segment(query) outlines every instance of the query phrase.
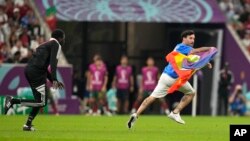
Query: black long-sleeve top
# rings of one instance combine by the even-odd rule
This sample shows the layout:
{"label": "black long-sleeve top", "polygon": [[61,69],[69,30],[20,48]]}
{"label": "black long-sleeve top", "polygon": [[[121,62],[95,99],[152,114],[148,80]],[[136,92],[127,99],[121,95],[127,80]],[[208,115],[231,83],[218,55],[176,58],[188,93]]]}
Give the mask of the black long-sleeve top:
{"label": "black long-sleeve top", "polygon": [[[50,41],[44,43],[38,46],[35,52],[30,60],[29,59],[28,66],[29,66],[33,68],[38,69],[39,72],[47,73],[47,77],[51,82],[53,81],[57,81],[56,73],[57,65],[59,57],[61,50],[61,46],[56,39],[52,38],[51,37]],[[50,65],[50,69],[49,67]]]}

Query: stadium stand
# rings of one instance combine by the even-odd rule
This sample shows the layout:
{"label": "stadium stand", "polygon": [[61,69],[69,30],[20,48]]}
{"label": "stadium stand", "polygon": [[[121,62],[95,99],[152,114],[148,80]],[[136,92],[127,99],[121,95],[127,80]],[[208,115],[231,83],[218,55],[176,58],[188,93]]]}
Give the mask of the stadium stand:
{"label": "stadium stand", "polygon": [[221,9],[223,11],[227,18],[227,21],[233,28],[235,30],[241,41],[241,43],[248,51],[250,54],[250,1],[248,0],[219,0],[218,2]]}

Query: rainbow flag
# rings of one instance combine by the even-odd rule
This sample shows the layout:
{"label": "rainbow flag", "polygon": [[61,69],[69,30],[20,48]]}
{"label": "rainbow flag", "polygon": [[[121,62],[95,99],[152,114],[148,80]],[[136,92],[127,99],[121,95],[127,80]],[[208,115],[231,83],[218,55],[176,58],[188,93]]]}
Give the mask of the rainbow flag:
{"label": "rainbow flag", "polygon": [[199,61],[193,63],[188,61],[188,56],[187,56],[176,51],[173,51],[166,56],[166,59],[173,67],[178,76],[177,81],[168,89],[167,93],[172,93],[177,90],[189,80],[196,71],[202,68],[213,59],[217,52],[217,50],[215,47],[211,47],[210,50],[203,52],[201,52],[193,55],[199,55],[200,57]]}

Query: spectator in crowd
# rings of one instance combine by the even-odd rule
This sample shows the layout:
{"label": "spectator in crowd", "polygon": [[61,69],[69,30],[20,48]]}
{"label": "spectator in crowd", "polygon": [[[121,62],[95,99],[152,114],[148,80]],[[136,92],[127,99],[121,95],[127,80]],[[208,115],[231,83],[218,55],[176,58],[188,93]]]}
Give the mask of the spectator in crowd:
{"label": "spectator in crowd", "polygon": [[227,115],[228,107],[228,100],[230,89],[231,86],[234,80],[232,72],[229,69],[229,64],[226,62],[224,65],[223,69],[220,72],[219,88],[218,92],[219,96],[219,108],[220,114],[221,114]]}
{"label": "spectator in crowd", "polygon": [[22,28],[22,32],[19,36],[20,41],[21,39],[22,44],[25,48],[29,48],[30,46],[30,35],[28,33],[28,29],[24,27]]}
{"label": "spectator in crowd", "polygon": [[246,20],[247,22],[248,16],[250,14],[250,10],[246,7],[246,4],[242,4],[244,5],[244,12],[240,14],[240,16],[238,20],[242,23],[244,23]]}
{"label": "spectator in crowd", "polygon": [[9,43],[11,47],[15,46],[16,42],[17,42],[18,38],[15,32],[17,32],[12,28],[13,31],[11,33],[9,39]]}
{"label": "spectator in crowd", "polygon": [[227,18],[229,21],[233,19],[230,19],[233,17],[235,13],[234,9],[234,5],[233,5],[232,1],[228,0],[222,0],[219,4],[219,5],[221,9],[225,14]]}
{"label": "spectator in crowd", "polygon": [[[140,84],[139,93],[137,98],[133,105],[132,111],[130,112],[134,113],[137,109],[142,101],[152,93],[157,84],[159,77],[159,71],[157,67],[155,66],[155,62],[153,58],[152,57],[148,57],[148,58],[146,61],[146,63],[147,65],[143,67],[141,71],[142,77]],[[161,98],[159,99],[161,104],[161,109],[165,114],[169,114],[170,113],[167,102],[166,102],[165,98]]]}
{"label": "spectator in crowd", "polygon": [[57,26],[56,10],[56,9],[53,5],[53,7],[51,7],[47,9],[46,10],[45,20],[47,24],[51,30],[55,29]]}
{"label": "spectator in crowd", "polygon": [[242,41],[242,42],[245,48],[246,47],[248,50],[250,47],[250,33],[249,33],[245,34],[245,35]]}
{"label": "spectator in crowd", "polygon": [[28,62],[31,58],[33,54],[33,50],[29,49],[28,48],[28,52],[26,57],[21,58],[20,63],[28,63]]}
{"label": "spectator in crowd", "polygon": [[15,5],[13,1],[14,0],[6,0],[5,5],[5,11],[8,16],[9,17],[13,17],[13,13],[15,6]]}
{"label": "spectator in crowd", "polygon": [[121,57],[120,63],[121,64],[116,67],[116,72],[113,79],[113,88],[115,88],[117,89],[116,94],[117,98],[117,102],[118,112],[119,114],[128,113],[129,99],[129,95],[134,89],[134,81],[132,72],[132,68],[128,63],[128,57],[124,55],[124,56]]}
{"label": "spectator in crowd", "polygon": [[26,15],[28,11],[32,10],[31,6],[30,5],[28,0],[24,0],[20,3],[18,3],[14,4],[18,7],[19,10],[20,8],[20,16],[22,17]]}
{"label": "spectator in crowd", "polygon": [[244,24],[244,28],[246,31],[246,33],[250,33],[250,14],[249,14],[246,21],[242,24]]}
{"label": "spectator in crowd", "polygon": [[242,82],[240,82],[242,89],[242,93],[247,99],[247,96],[250,91],[248,89],[247,76],[246,77],[247,73],[246,74],[245,70],[242,70],[240,73],[240,81]]}
{"label": "spectator in crowd", "polygon": [[230,115],[238,115],[242,116],[245,115],[247,109],[246,108],[246,99],[242,93],[242,86],[240,85],[236,85],[233,93],[230,95],[228,100],[229,104],[229,111]]}
{"label": "spectator in crowd", "polygon": [[31,31],[32,35],[38,35],[40,33],[40,29],[39,22],[34,13],[33,10],[29,10],[25,16],[23,18],[22,16],[21,23],[22,27],[28,28],[29,31]]}
{"label": "spectator in crowd", "polygon": [[36,35],[38,36],[33,36],[33,38],[30,43],[30,47],[34,52],[38,46],[39,45],[45,42],[45,40],[44,36],[40,35]]}
{"label": "spectator in crowd", "polygon": [[10,49],[8,45],[5,43],[0,43],[0,54],[2,62],[2,63],[6,61],[7,59],[11,57]]}
{"label": "spectator in crowd", "polygon": [[9,31],[8,27],[9,29],[8,24],[8,17],[6,13],[5,14],[4,9],[1,5],[0,7],[0,42],[4,42],[7,40],[5,39],[8,35],[8,29]]}
{"label": "spectator in crowd", "polygon": [[15,25],[19,25],[21,21],[21,16],[19,8],[15,7],[17,8],[14,8],[13,13],[13,17],[11,18],[13,22]]}
{"label": "spectator in crowd", "polygon": [[30,50],[31,48],[34,52],[35,51],[39,44],[39,36],[33,36],[31,37],[30,46]]}
{"label": "spectator in crowd", "polygon": [[246,115],[250,115],[250,92],[248,88],[247,77],[247,72],[246,74],[245,70],[242,70],[240,74],[240,78],[241,82],[240,84],[242,85],[242,93],[243,95],[246,99]]}
{"label": "spectator in crowd", "polygon": [[8,58],[5,62],[6,63],[20,63],[21,57],[21,52],[20,51],[16,51],[13,56],[13,57]]}
{"label": "spectator in crowd", "polygon": [[20,51],[21,55],[21,58],[25,58],[26,57],[28,53],[28,49],[24,47],[23,46],[21,40],[17,40],[16,45],[12,47],[11,51],[12,55],[17,51]]}

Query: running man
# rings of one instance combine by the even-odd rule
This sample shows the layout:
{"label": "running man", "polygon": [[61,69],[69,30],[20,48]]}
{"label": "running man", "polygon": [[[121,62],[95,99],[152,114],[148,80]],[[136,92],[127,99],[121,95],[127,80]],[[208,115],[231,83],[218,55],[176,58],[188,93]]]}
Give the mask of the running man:
{"label": "running man", "polygon": [[[157,85],[151,95],[146,98],[140,106],[138,110],[130,116],[130,118],[127,124],[128,128],[130,129],[138,118],[139,115],[153,102],[158,98],[162,98],[168,94],[167,91],[170,87],[174,84],[178,77],[177,73],[174,71],[173,66],[169,63],[165,68],[159,80]],[[181,119],[180,113],[192,100],[195,94],[195,91],[188,81],[178,90],[183,93],[184,93],[184,95],[179,103],[175,108],[168,116],[170,118],[181,124],[185,124],[185,121]],[[207,51],[211,48],[209,47],[203,47],[194,49],[193,47],[195,40],[195,35],[194,31],[190,30],[187,30],[181,33],[182,43],[176,45],[174,51],[178,52],[185,55],[198,53],[200,52]],[[213,66],[209,63],[207,65],[210,70]]]}
{"label": "running man", "polygon": [[[8,110],[15,104],[20,104],[24,106],[32,107],[32,110],[29,115],[26,123],[23,127],[23,131],[35,131],[35,129],[32,124],[32,122],[35,118],[38,113],[40,108],[46,106],[47,102],[48,93],[48,89],[46,85],[46,80],[47,78],[52,82],[53,88],[57,89],[57,88],[61,89],[65,87],[64,86],[63,84],[57,80],[56,74],[57,66],[58,61],[61,50],[61,46],[64,44],[65,40],[65,33],[61,29],[57,29],[52,32],[51,37],[49,41],[39,45],[32,57],[29,61],[25,69],[25,75],[28,82],[31,87],[33,93],[34,99],[35,100],[23,99],[16,99],[10,96],[7,96],[5,100],[5,114],[7,114]],[[48,71],[48,66],[50,65],[51,72]]]}

